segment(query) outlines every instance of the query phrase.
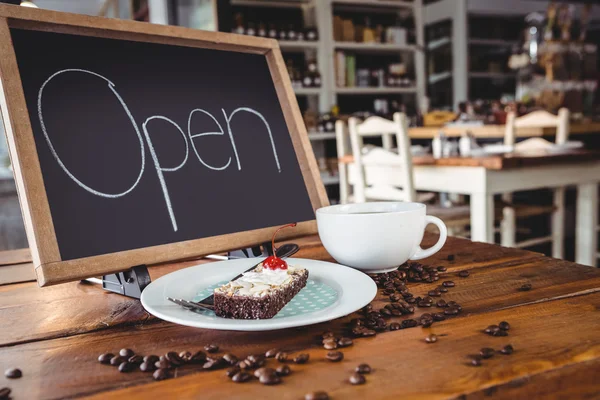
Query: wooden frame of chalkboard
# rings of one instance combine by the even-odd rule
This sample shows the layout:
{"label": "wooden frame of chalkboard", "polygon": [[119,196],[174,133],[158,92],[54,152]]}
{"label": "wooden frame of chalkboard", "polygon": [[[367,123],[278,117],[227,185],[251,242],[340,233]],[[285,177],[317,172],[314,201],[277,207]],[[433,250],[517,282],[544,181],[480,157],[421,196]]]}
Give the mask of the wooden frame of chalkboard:
{"label": "wooden frame of chalkboard", "polygon": [[[185,28],[70,14],[0,4],[0,104],[24,220],[39,285],[49,285],[117,272],[141,264],[149,265],[180,259],[194,258],[213,253],[252,246],[269,240],[276,226],[185,241],[67,260],[61,259],[59,248],[29,114],[16,55],[11,36],[11,28],[34,31],[64,33],[74,35],[220,50],[264,55],[266,59],[306,188],[313,210],[328,204],[328,200],[307,134],[277,41],[268,39],[189,29]],[[282,231],[279,239],[295,237],[316,233],[315,219],[298,223],[297,228]]]}

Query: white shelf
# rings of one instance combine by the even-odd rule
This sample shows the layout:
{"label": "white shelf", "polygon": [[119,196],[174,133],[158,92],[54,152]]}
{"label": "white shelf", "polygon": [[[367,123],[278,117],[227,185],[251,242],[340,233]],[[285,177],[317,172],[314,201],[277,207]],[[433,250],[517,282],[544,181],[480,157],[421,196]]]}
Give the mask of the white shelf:
{"label": "white shelf", "polygon": [[281,8],[300,8],[305,7],[312,6],[313,3],[309,1],[284,1],[254,0],[231,0],[231,5],[238,6],[266,7]]}
{"label": "white shelf", "polygon": [[305,96],[314,95],[319,95],[321,92],[321,88],[295,88],[294,91],[296,95],[307,95]]}
{"label": "white shelf", "polygon": [[347,87],[343,88],[335,88],[335,92],[339,94],[361,94],[365,95],[370,94],[393,94],[412,93],[416,93],[416,87],[353,87]]}
{"label": "white shelf", "polygon": [[401,45],[389,43],[371,43],[349,42],[334,42],[334,48],[342,50],[351,50],[369,52],[398,52],[415,51],[417,46],[411,45]]}
{"label": "white shelf", "polygon": [[442,37],[444,38],[437,39],[432,41],[428,43],[427,48],[429,50],[434,50],[452,42],[450,37]]}
{"label": "white shelf", "polygon": [[433,74],[429,76],[428,81],[430,84],[434,84],[443,80],[451,77],[453,72],[449,71],[439,73]]}
{"label": "white shelf", "polygon": [[316,49],[320,46],[318,41],[297,41],[283,40],[279,40],[278,42],[281,49],[284,50],[297,50],[301,51],[307,49]]}
{"label": "white shelf", "polygon": [[491,72],[469,72],[469,78],[487,78],[491,79],[504,78],[504,79],[509,78],[516,78],[516,72],[501,73]]}
{"label": "white shelf", "polygon": [[413,8],[414,5],[412,1],[400,0],[396,1],[392,0],[332,0],[333,4],[347,5],[362,6],[379,7],[398,8]]}
{"label": "white shelf", "polygon": [[334,132],[321,132],[323,133],[317,132],[309,132],[308,134],[309,140],[314,141],[329,140],[336,139],[336,133]]}
{"label": "white shelf", "polygon": [[510,46],[515,45],[518,43],[515,41],[511,41],[499,39],[482,39],[473,38],[469,39],[469,44],[476,45],[498,46]]}
{"label": "white shelf", "polygon": [[340,183],[339,176],[333,176],[328,173],[330,172],[321,172],[321,178],[323,182],[324,185],[331,185]]}

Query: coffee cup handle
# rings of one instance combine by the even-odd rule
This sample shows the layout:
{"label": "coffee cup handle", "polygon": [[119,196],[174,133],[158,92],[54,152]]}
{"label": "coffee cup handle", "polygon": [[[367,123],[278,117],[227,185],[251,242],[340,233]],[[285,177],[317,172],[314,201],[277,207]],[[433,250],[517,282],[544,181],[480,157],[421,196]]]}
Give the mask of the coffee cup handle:
{"label": "coffee cup handle", "polygon": [[418,260],[429,257],[438,252],[442,248],[446,241],[447,237],[447,229],[443,221],[436,217],[425,215],[425,221],[426,225],[430,223],[436,225],[440,232],[439,239],[435,245],[425,250],[418,246],[416,251],[414,255],[409,260]]}

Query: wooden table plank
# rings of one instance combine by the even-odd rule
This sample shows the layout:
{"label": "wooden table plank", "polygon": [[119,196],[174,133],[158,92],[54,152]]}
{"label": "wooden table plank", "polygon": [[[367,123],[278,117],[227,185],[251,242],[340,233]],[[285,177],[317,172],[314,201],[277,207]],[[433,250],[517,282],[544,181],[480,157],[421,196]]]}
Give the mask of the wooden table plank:
{"label": "wooden table plank", "polygon": [[25,249],[21,249],[5,251],[0,252],[0,266],[17,264],[28,263],[32,261],[30,250],[27,248],[23,248]]}
{"label": "wooden table plank", "polygon": [[[142,307],[139,301],[103,291],[97,285],[75,283],[39,288],[35,282],[15,285],[0,286],[0,330],[0,347],[26,342],[85,333],[123,325],[131,325],[153,319]],[[492,265],[511,265],[529,260],[539,259],[542,255],[522,250],[510,249],[488,244],[474,243],[464,239],[450,238],[445,247],[437,254],[423,262],[435,265],[447,265],[453,270],[481,268]],[[317,236],[304,239],[301,252],[296,255],[302,258],[332,260],[320,244]],[[194,260],[185,262],[149,268],[152,280],[177,269],[208,262],[207,260]],[[437,235],[427,234],[423,246],[429,246],[437,239]],[[455,255],[457,261],[450,263],[444,260],[451,254]]]}

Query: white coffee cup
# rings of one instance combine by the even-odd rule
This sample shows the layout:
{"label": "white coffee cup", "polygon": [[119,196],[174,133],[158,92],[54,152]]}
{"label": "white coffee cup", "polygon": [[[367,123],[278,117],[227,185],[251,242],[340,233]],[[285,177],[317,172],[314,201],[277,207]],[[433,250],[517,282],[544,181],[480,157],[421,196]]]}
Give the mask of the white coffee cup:
{"label": "white coffee cup", "polygon": [[[431,256],[441,249],[447,239],[447,228],[439,218],[426,215],[426,205],[421,203],[401,202],[373,202],[354,204],[338,205],[321,208],[316,211],[316,216],[320,238],[326,250],[341,264],[361,270],[368,273],[380,273],[392,271],[408,260],[418,260]],[[430,223],[436,225],[441,233],[436,244],[430,248],[423,250],[420,246],[424,233],[425,226]]]}

